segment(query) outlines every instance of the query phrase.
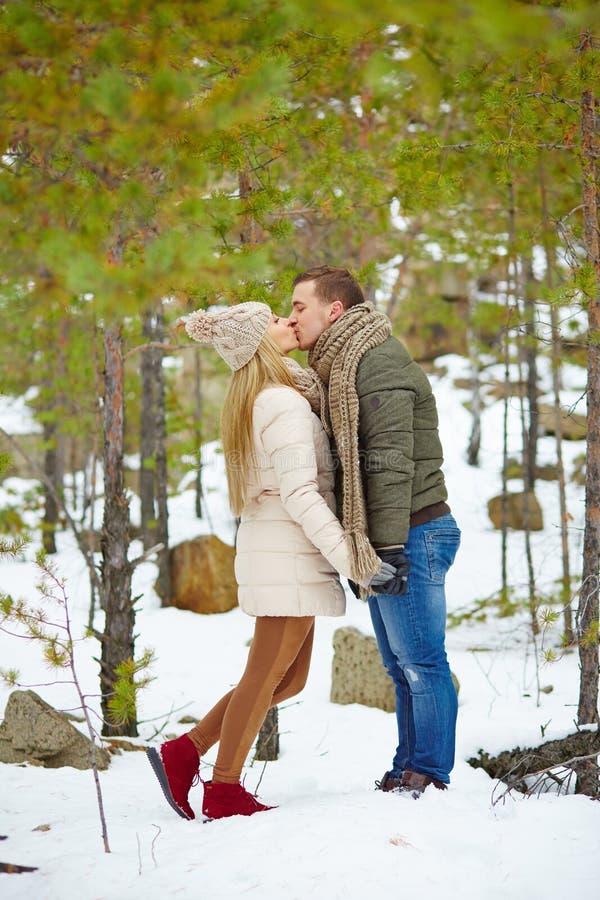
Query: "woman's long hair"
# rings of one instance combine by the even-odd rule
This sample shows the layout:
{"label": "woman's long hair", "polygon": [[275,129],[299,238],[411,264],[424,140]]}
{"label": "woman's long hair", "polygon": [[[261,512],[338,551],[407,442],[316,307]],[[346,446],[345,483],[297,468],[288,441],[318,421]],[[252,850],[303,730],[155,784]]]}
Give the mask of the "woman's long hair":
{"label": "woman's long hair", "polygon": [[261,341],[256,352],[249,362],[237,371],[233,373],[225,399],[221,417],[222,444],[225,458],[230,507],[234,516],[239,516],[246,504],[249,476],[256,463],[253,435],[253,408],[256,397],[266,386],[283,385],[298,389],[284,361],[279,347],[267,332]]}

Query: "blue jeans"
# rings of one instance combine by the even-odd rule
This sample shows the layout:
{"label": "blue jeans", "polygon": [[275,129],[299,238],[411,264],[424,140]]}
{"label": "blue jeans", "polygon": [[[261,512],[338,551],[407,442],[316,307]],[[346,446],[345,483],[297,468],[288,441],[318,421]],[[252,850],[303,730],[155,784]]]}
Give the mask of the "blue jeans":
{"label": "blue jeans", "polygon": [[397,777],[405,770],[421,772],[447,784],[454,763],[457,697],[445,651],[446,602],[445,597],[445,576],[455,557],[460,541],[460,531],[452,515],[446,514],[422,525],[411,527],[405,549],[410,565],[407,592],[403,595],[370,595],[368,601],[377,642],[384,664],[395,685],[397,721],[399,740],[391,771]]}

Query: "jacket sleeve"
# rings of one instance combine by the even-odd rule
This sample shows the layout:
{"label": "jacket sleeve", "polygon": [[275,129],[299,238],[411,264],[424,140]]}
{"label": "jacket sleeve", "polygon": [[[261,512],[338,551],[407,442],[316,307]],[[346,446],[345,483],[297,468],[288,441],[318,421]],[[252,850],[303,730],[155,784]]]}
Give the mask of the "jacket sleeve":
{"label": "jacket sleeve", "polygon": [[319,491],[311,409],[308,401],[293,389],[279,388],[266,391],[256,399],[254,410],[264,450],[278,480],[282,505],[291,518],[299,524],[307,537],[337,571],[344,577],[350,576],[350,563],[348,547],[342,526]]}
{"label": "jacket sleeve", "polygon": [[376,547],[404,544],[408,537],[414,471],[413,450],[414,444],[413,417],[416,396],[409,383],[404,382],[401,372],[381,353],[376,360],[368,360],[368,353],[359,364],[357,376],[357,391],[359,399],[359,444],[370,542]]}

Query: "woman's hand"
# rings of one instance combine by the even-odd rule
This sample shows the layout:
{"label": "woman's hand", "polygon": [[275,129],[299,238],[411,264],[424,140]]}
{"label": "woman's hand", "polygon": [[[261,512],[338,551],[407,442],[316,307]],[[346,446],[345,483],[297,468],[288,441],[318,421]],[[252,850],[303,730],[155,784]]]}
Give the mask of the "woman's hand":
{"label": "woman's hand", "polygon": [[373,576],[366,582],[361,582],[361,587],[371,591],[371,593],[378,593],[377,588],[387,584],[394,579],[397,573],[396,567],[382,560],[381,570]]}

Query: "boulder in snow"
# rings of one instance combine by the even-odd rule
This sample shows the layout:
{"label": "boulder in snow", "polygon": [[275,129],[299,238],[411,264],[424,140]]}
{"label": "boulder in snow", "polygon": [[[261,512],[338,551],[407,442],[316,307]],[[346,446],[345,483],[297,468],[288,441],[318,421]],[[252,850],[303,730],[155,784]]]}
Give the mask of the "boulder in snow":
{"label": "boulder in snow", "polygon": [[[91,768],[91,741],[69,722],[65,715],[57,711],[31,690],[21,691],[17,690],[10,694],[5,711],[4,719],[0,726],[0,762],[11,763],[28,762],[32,764],[50,768],[69,766],[79,769]],[[108,752],[100,747],[96,747],[96,760],[98,769],[106,769],[111,761]]]}
{"label": "boulder in snow", "polygon": [[[390,712],[395,712],[395,692],[392,680],[387,673],[380,656],[375,637],[364,634],[354,627],[341,627],[336,630],[333,637],[334,655],[332,669],[331,701],[342,705],[356,703]],[[452,674],[453,681],[458,694],[459,688],[458,679]]]}
{"label": "boulder in snow", "polygon": [[[515,492],[507,494],[507,504],[506,521],[507,527],[517,530],[525,530],[525,492]],[[529,526],[529,531],[540,531],[544,528],[542,509],[534,493],[530,491],[527,495]],[[495,529],[502,529],[502,494],[488,500],[488,513]]]}
{"label": "boulder in snow", "polygon": [[170,558],[172,599],[169,605],[203,614],[226,612],[238,605],[237,596],[237,586],[234,570],[235,550],[214,535],[206,535],[178,544],[170,550]]}

